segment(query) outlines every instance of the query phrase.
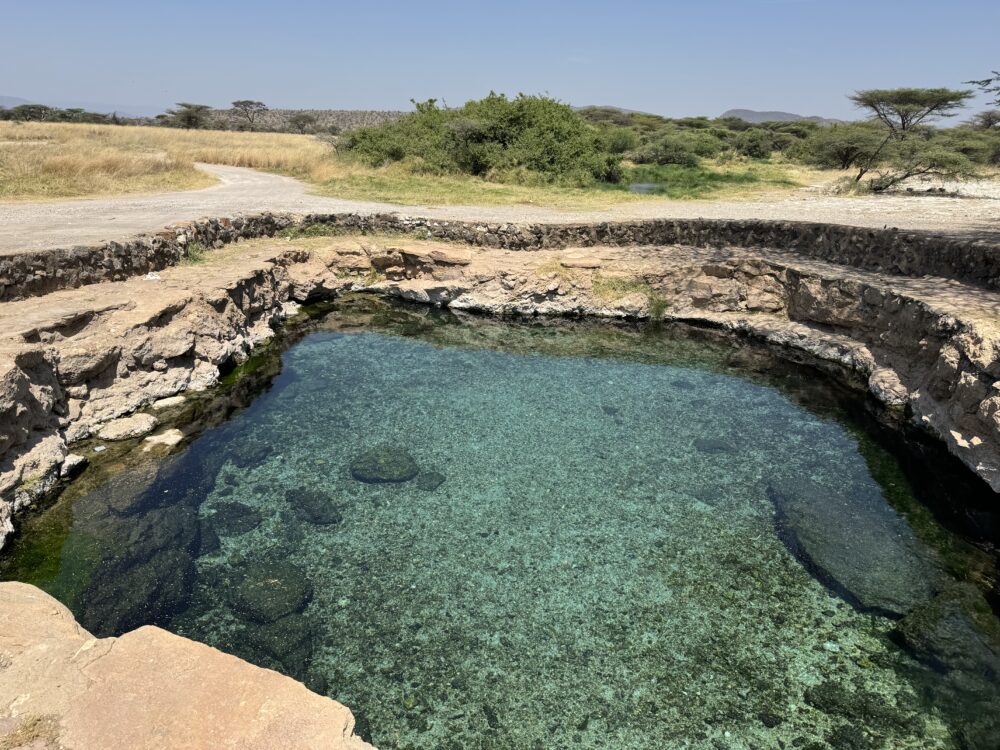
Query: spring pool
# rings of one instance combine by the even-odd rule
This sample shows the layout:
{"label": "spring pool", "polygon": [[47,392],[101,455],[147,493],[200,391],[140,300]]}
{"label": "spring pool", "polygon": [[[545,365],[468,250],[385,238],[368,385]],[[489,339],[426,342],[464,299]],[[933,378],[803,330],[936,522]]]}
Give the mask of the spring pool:
{"label": "spring pool", "polygon": [[[22,533],[0,559],[0,577],[31,581],[68,603],[84,627],[103,637],[152,622],[294,677],[352,707],[364,737],[380,748],[992,748],[1000,739],[997,622],[985,596],[996,573],[990,552],[942,527],[919,497],[925,483],[864,419],[859,399],[813,370],[781,361],[765,350],[674,328],[536,321],[498,322],[366,301],[338,306],[281,355],[281,370],[249,405],[164,460],[122,458],[84,476],[50,508],[25,520]],[[927,477],[950,470],[922,460]],[[944,481],[945,493],[965,486]]]}

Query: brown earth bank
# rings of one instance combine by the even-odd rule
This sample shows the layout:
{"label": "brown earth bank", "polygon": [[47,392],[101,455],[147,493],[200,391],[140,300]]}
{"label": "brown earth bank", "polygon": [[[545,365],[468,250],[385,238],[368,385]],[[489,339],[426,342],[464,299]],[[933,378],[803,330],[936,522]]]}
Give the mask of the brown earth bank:
{"label": "brown earth bank", "polygon": [[331,699],[314,694],[294,680],[155,627],[145,626],[116,638],[97,639],[79,626],[67,608],[34,586],[3,582],[0,586],[0,707],[0,746],[7,749],[56,750],[170,750],[198,748],[371,750],[371,746],[354,735],[354,718],[347,708]]}

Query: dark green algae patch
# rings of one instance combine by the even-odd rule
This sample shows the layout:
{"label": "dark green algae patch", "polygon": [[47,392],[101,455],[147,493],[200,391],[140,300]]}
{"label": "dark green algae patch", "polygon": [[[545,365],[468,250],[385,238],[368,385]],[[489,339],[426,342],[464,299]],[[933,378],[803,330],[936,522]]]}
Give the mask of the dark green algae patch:
{"label": "dark green algae patch", "polygon": [[[779,360],[768,349],[683,327],[573,321],[496,321],[357,298],[301,322],[226,378],[216,392],[191,399],[172,417],[189,435],[186,445],[169,456],[148,457],[131,445],[113,444],[45,510],[22,519],[22,532],[0,556],[1,577],[31,581],[58,596],[98,636],[155,623],[295,677],[352,707],[366,736],[381,748],[996,748],[998,622],[989,604],[997,576],[991,497],[932,442],[879,427],[858,395],[814,370]],[[861,523],[891,532],[881,536],[850,531]],[[816,524],[841,524],[834,533],[817,533]],[[868,577],[854,560],[880,568]]]}

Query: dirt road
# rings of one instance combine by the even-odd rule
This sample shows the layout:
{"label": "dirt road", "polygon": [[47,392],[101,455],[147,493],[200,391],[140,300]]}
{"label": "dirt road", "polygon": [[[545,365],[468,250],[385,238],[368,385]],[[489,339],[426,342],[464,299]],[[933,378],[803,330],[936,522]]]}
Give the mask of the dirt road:
{"label": "dirt road", "polygon": [[129,237],[142,232],[156,230],[174,221],[265,211],[306,213],[313,212],[393,212],[433,218],[498,222],[543,222],[598,221],[655,218],[690,218],[777,219],[836,223],[875,227],[887,226],[1000,241],[1000,200],[927,196],[888,196],[853,198],[829,196],[803,190],[782,198],[750,202],[720,201],[678,201],[662,200],[622,204],[604,211],[572,212],[528,206],[479,207],[473,206],[405,206],[338,199],[307,194],[307,187],[294,179],[238,167],[198,165],[221,180],[217,185],[201,190],[97,199],[23,203],[0,203],[0,253],[7,254],[49,248],[67,247]]}

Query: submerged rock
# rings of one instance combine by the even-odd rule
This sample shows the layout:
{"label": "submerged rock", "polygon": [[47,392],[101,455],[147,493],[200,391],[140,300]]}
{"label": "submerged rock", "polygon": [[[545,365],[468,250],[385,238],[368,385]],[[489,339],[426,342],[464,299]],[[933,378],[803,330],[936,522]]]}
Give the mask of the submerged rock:
{"label": "submerged rock", "polygon": [[313,630],[310,620],[304,614],[294,613],[267,624],[255,625],[246,629],[244,636],[248,645],[261,651],[280,663],[283,672],[297,679],[302,679],[309,665],[312,655]]}
{"label": "submerged rock", "polygon": [[270,623],[290,614],[301,611],[311,599],[313,592],[312,585],[302,569],[292,563],[281,561],[265,561],[251,564],[234,590],[233,605],[241,613],[251,620],[262,623]]}
{"label": "submerged rock", "polygon": [[339,505],[327,494],[318,490],[306,488],[296,488],[286,491],[285,497],[299,516],[310,523],[318,525],[333,525],[338,524],[344,519]]}
{"label": "submerged rock", "polygon": [[919,659],[942,671],[961,671],[1000,678],[1000,625],[993,615],[989,605],[978,589],[969,584],[959,584],[950,587],[925,604],[908,613],[898,624],[897,633],[904,645]]}
{"label": "submerged rock", "polygon": [[419,468],[409,452],[399,447],[386,445],[374,448],[359,455],[350,464],[350,472],[353,478],[364,483],[399,483],[411,480],[419,473]]}
{"label": "submerged rock", "polygon": [[710,454],[732,453],[737,451],[736,445],[728,440],[723,438],[696,438],[693,442],[693,446],[700,452]]}
{"label": "submerged rock", "polygon": [[248,506],[238,502],[223,502],[215,505],[214,511],[208,519],[212,526],[225,535],[238,535],[246,533],[258,527],[263,519],[260,512]]}
{"label": "submerged rock", "polygon": [[84,595],[85,601],[79,612],[81,623],[86,623],[87,629],[100,635],[117,635],[143,625],[167,626],[172,617],[186,609],[189,602],[195,575],[194,560],[185,550],[168,549],[142,562],[126,566],[116,566],[105,569],[95,574]]}
{"label": "submerged rock", "polygon": [[828,715],[845,719],[853,725],[859,725],[871,730],[887,731],[895,728],[908,732],[918,732],[922,723],[920,717],[918,708],[900,702],[904,696],[898,696],[895,704],[886,700],[885,696],[853,686],[849,687],[835,680],[826,680],[806,689],[804,695],[806,703]]}
{"label": "submerged rock", "polygon": [[970,584],[954,584],[942,591],[928,603],[914,609],[898,623],[893,638],[929,668],[922,674],[915,672],[911,677],[917,690],[942,711],[956,732],[961,747],[970,750],[996,750],[1000,729],[1000,625],[980,591]]}
{"label": "submerged rock", "polygon": [[777,531],[789,550],[821,581],[860,609],[898,618],[931,599],[940,583],[940,573],[919,547],[911,529],[887,503],[875,487],[846,487],[827,488],[807,479],[775,481],[768,488],[768,494],[774,505]]}
{"label": "submerged rock", "polygon": [[446,476],[440,472],[432,471],[426,471],[420,473],[416,481],[416,486],[420,489],[426,491],[431,491],[435,490],[446,481]]}

